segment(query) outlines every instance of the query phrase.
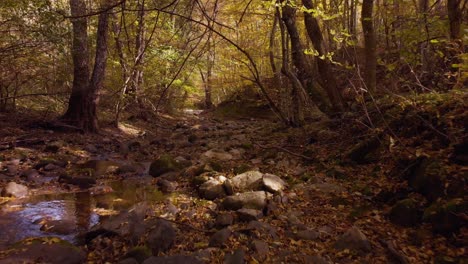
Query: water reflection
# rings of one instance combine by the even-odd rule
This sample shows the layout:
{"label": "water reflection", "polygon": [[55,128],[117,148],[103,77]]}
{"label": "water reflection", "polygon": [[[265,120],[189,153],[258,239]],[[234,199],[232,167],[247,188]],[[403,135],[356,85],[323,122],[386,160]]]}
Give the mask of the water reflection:
{"label": "water reflection", "polygon": [[154,187],[146,181],[136,180],[127,180],[109,183],[115,192],[93,196],[88,192],[39,195],[30,198],[24,201],[15,201],[1,206],[0,213],[0,249],[11,243],[30,237],[56,236],[71,242],[76,242],[75,239],[78,234],[87,230],[98,223],[102,217],[95,213],[100,209],[118,211],[124,210],[139,202],[145,201],[154,202],[159,202],[165,197]]}

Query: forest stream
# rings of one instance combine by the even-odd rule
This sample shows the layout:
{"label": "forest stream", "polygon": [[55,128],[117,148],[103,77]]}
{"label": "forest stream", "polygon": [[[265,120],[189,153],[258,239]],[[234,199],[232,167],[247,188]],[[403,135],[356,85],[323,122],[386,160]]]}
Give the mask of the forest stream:
{"label": "forest stream", "polygon": [[[317,131],[311,134],[300,128],[286,128],[270,120],[252,118],[221,119],[210,113],[187,111],[176,119],[159,120],[157,124],[139,130],[138,124],[121,126],[119,130],[107,127],[101,135],[77,135],[28,126],[29,133],[13,148],[3,150],[1,177],[4,187],[0,216],[0,264],[41,259],[48,263],[116,262],[123,263],[131,259],[146,263],[240,263],[243,259],[271,263],[343,263],[384,262],[397,259],[400,263],[426,263],[442,247],[456,254],[463,253],[456,248],[463,241],[456,235],[446,236],[462,226],[453,218],[448,229],[437,230],[438,222],[421,222],[418,209],[399,208],[401,202],[412,207],[411,201],[423,201],[423,196],[403,187],[391,178],[382,179],[376,176],[393,170],[384,162],[386,153],[359,148],[360,155],[354,156],[353,142],[342,141],[331,151],[330,147],[349,126],[323,129],[337,124],[318,120],[310,125]],[[370,162],[361,160],[366,150],[373,153]],[[354,158],[357,162],[340,162]]]}

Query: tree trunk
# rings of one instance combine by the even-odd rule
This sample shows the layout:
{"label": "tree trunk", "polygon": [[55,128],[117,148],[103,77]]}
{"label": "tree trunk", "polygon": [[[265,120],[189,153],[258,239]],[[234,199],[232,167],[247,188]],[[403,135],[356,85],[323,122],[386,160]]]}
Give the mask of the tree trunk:
{"label": "tree trunk", "polygon": [[374,0],[363,0],[361,21],[364,33],[365,49],[365,65],[364,80],[366,87],[369,92],[374,92],[376,89],[376,68],[377,64],[376,45],[376,40],[373,22],[373,8]]}
{"label": "tree trunk", "polygon": [[[291,45],[291,58],[296,69],[294,71],[290,68],[286,45],[284,41],[282,43],[282,73],[290,80],[292,87],[290,94],[291,101],[288,108],[290,108],[288,120],[290,126],[301,126],[305,123],[304,118],[304,106],[306,101],[303,97],[303,92],[310,79],[305,60],[303,57],[303,48],[300,42],[299,34],[296,26],[295,17],[295,9],[288,5],[289,1],[282,8],[282,20],[290,37]],[[283,30],[282,29],[284,35],[284,28]]]}
{"label": "tree trunk", "polygon": [[87,22],[87,17],[78,17],[86,14],[86,5],[84,0],[70,0],[71,16],[80,18],[72,18],[71,21],[73,28],[72,59],[73,57],[74,72],[73,85],[71,95],[69,99],[68,108],[62,119],[69,124],[82,128],[87,127],[93,124],[88,124],[88,114],[87,110],[89,107],[88,95],[89,73],[89,56],[88,45]]}
{"label": "tree trunk", "polygon": [[96,45],[96,49],[95,62],[92,76],[89,84],[89,88],[88,99],[90,103],[89,108],[89,122],[93,124],[90,131],[97,131],[98,127],[97,120],[96,110],[99,100],[99,91],[101,90],[102,86],[105,76],[105,72],[107,64],[108,23],[109,19],[109,12],[104,12],[99,15],[98,24]]}
{"label": "tree trunk", "polygon": [[213,36],[209,36],[208,40],[207,63],[207,68],[204,85],[205,84],[204,88],[205,92],[205,109],[209,109],[213,108],[212,97],[212,72],[215,60],[215,48],[213,38]]}
{"label": "tree trunk", "polygon": [[[330,61],[326,58],[323,59],[319,58],[317,59],[318,69],[320,74],[323,80],[323,84],[334,109],[342,111],[344,107],[343,106],[343,102],[340,93],[339,93],[336,80],[333,75],[331,68]],[[314,47],[317,51],[320,56],[326,56],[327,52],[323,44],[323,36],[318,22],[316,18],[311,15],[311,13],[304,11],[304,21],[308,35]],[[312,9],[314,8],[311,0],[302,0],[304,7],[308,9]]]}
{"label": "tree trunk", "polygon": [[449,20],[450,34],[450,39],[453,40],[460,40],[461,38],[461,33],[462,15],[462,11],[460,6],[461,4],[461,0],[448,0],[447,4],[447,8]]}
{"label": "tree trunk", "polygon": [[312,79],[309,68],[305,60],[304,55],[304,49],[302,44],[300,38],[299,32],[296,25],[296,9],[290,5],[290,1],[287,0],[282,8],[282,19],[285,25],[290,38],[291,46],[291,55],[292,61],[295,67],[295,73],[297,77],[301,82],[303,87],[309,91],[312,87]]}
{"label": "tree trunk", "polygon": [[96,50],[95,63],[91,80],[89,72],[89,59],[87,27],[87,21],[86,17],[78,17],[86,14],[86,5],[84,0],[70,0],[71,12],[72,16],[77,18],[72,18],[73,32],[73,47],[72,52],[74,67],[74,77],[72,91],[69,101],[68,108],[62,119],[66,122],[81,129],[85,132],[97,132],[98,128],[96,110],[99,98],[99,91],[104,80],[107,57],[108,20],[109,16],[109,12],[104,12],[99,15],[96,45]]}
{"label": "tree trunk", "polygon": [[137,33],[135,39],[135,69],[133,70],[131,83],[129,93],[133,96],[136,101],[138,101],[138,96],[140,92],[143,81],[143,67],[145,48],[145,1],[144,0],[138,1],[137,5],[138,13],[138,24]]}

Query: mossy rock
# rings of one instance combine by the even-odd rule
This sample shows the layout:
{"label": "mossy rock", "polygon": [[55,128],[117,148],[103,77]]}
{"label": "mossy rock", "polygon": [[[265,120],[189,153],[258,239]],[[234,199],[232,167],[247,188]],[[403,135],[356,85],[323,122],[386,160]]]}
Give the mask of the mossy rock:
{"label": "mossy rock", "polygon": [[447,172],[440,162],[434,159],[422,158],[418,162],[413,173],[408,176],[408,185],[418,192],[422,194],[431,201],[433,201],[440,197],[444,196],[445,192],[445,184],[447,176]]}
{"label": "mossy rock", "polygon": [[363,141],[354,146],[351,150],[346,153],[346,158],[358,164],[366,164],[373,161],[377,159],[377,155],[378,155],[377,151],[379,148],[381,144],[380,139],[376,136],[375,136],[371,138]]}
{"label": "mossy rock", "polygon": [[143,261],[152,256],[152,252],[151,251],[148,247],[144,246],[136,246],[138,247],[134,247],[127,252],[124,257],[124,259],[128,258],[132,258],[136,260],[139,263],[143,263]]}
{"label": "mossy rock", "polygon": [[415,226],[421,222],[422,212],[419,205],[417,201],[410,198],[398,201],[392,208],[389,215],[390,220],[395,224],[406,227],[410,227]]}
{"label": "mossy rock", "polygon": [[166,173],[180,170],[182,167],[172,156],[165,154],[158,159],[152,162],[150,166],[149,173],[150,175],[154,177],[158,177]]}
{"label": "mossy rock", "polygon": [[432,205],[425,209],[423,216],[423,220],[432,224],[433,231],[438,233],[449,234],[457,231],[463,226],[467,224],[465,219],[461,215],[465,213],[468,208],[468,202],[464,201],[463,198],[457,198],[447,201],[441,200],[432,204]]}

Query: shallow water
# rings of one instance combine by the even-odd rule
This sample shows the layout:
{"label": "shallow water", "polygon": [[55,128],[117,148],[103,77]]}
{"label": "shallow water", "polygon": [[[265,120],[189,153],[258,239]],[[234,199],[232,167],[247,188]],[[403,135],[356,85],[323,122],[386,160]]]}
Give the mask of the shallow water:
{"label": "shallow water", "polygon": [[26,199],[16,200],[0,206],[0,249],[5,247],[13,243],[29,237],[35,237],[56,236],[74,243],[77,235],[88,230],[105,218],[105,214],[112,212],[116,213],[129,208],[133,205],[142,201],[155,202],[161,202],[164,198],[163,194],[151,183],[150,179],[139,179],[109,182],[109,186],[115,191],[106,194],[92,195],[89,191],[73,193],[49,194],[33,196]]}

